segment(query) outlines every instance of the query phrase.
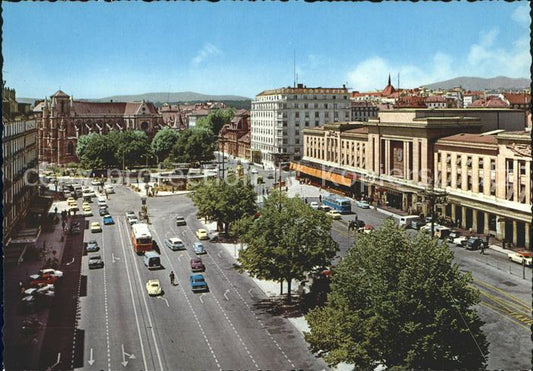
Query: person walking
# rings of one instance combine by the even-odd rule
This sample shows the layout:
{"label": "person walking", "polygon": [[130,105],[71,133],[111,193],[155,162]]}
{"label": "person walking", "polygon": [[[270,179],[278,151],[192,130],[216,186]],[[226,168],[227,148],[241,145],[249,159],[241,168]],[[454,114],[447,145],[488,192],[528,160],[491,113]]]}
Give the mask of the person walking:
{"label": "person walking", "polygon": [[171,285],[175,285],[175,276],[173,271],[171,271],[169,276],[170,278]]}

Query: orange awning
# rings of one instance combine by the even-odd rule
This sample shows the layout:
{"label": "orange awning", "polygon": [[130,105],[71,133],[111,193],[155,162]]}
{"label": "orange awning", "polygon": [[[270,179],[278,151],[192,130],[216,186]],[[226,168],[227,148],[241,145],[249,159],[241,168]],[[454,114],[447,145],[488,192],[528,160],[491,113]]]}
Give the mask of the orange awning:
{"label": "orange awning", "polygon": [[290,164],[291,170],[295,170],[309,175],[317,178],[327,180],[339,184],[350,187],[352,183],[352,179],[348,177],[342,175],[313,168],[304,165],[293,163]]}

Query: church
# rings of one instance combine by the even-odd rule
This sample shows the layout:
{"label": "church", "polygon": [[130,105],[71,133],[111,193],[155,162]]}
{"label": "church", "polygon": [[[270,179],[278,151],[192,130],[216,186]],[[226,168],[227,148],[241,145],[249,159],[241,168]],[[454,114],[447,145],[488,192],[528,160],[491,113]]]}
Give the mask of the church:
{"label": "church", "polygon": [[79,161],[76,155],[76,147],[78,138],[82,135],[86,135],[91,133],[106,134],[113,130],[141,130],[145,132],[150,140],[160,129],[171,124],[164,124],[162,116],[154,104],[146,101],[138,102],[93,102],[77,100],[60,90],[47,99],[40,102],[34,108],[38,124],[39,162],[46,162],[61,165]]}

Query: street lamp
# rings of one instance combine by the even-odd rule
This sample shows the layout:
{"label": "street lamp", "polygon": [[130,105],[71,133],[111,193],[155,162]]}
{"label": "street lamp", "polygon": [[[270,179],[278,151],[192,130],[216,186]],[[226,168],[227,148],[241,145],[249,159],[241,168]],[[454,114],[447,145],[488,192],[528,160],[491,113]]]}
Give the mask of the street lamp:
{"label": "street lamp", "polygon": [[426,189],[420,192],[420,193],[425,199],[429,201],[431,217],[431,235],[434,236],[434,228],[435,212],[435,208],[436,204],[441,203],[447,203],[447,192],[443,190],[436,190],[432,180],[430,180],[430,186]]}

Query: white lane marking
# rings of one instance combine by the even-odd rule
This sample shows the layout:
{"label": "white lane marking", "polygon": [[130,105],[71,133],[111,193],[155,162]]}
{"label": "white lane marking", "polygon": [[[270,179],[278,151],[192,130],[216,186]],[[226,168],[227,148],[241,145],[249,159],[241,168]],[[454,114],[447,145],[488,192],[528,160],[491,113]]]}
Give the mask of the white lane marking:
{"label": "white lane marking", "polygon": [[124,344],[121,344],[122,356],[122,361],[121,363],[125,368],[128,363],[129,362],[125,359],[127,355],[129,359],[135,359],[135,355],[133,354],[126,353],[124,349]]}
{"label": "white lane marking", "polygon": [[229,297],[228,299],[227,295],[228,294],[230,290],[228,288],[224,293],[223,295],[226,300],[229,301]]}
{"label": "white lane marking", "polygon": [[114,263],[119,260],[120,260],[120,258],[115,256],[113,252],[112,254],[112,262]]}
{"label": "white lane marking", "polygon": [[[288,356],[283,350],[279,344],[272,335],[267,329],[263,322],[247,302],[237,289],[235,285],[231,282],[225,273],[214,259],[210,259],[215,265],[217,269],[221,272],[224,277],[228,282],[233,290],[238,296],[254,317],[256,320],[265,331],[267,335],[285,358],[292,368],[296,367],[292,361]],[[250,294],[251,289],[248,291]]]}
{"label": "white lane marking", "polygon": [[182,256],[183,258],[183,254],[180,254],[177,259],[180,263],[181,261]]}
{"label": "white lane marking", "polygon": [[169,304],[167,299],[163,297],[159,296],[157,298],[165,301],[167,306],[168,308],[169,306]]}
{"label": "white lane marking", "polygon": [[203,293],[199,296],[200,303],[201,302],[203,305],[204,303],[202,297],[207,294]]}
{"label": "white lane marking", "polygon": [[[209,340],[206,335],[202,325],[200,322],[198,317],[192,306],[191,302],[185,292],[184,285],[179,285],[181,291],[190,309],[204,339],[216,364],[217,368],[220,370],[222,369],[219,362],[217,357],[213,349]],[[177,271],[173,265],[171,261],[167,251],[163,249],[165,255],[169,261],[169,265],[173,271]],[[156,238],[160,241],[159,235],[155,229],[155,226],[153,226],[152,229]]]}
{"label": "white lane marking", "polygon": [[[146,370],[148,370],[148,366],[147,366],[142,337],[140,328],[139,319],[136,306],[134,297],[132,284],[129,271],[129,265],[125,264],[128,281],[129,286],[130,290],[130,295],[134,312],[137,330],[141,348],[141,352],[143,360],[144,368]],[[121,220],[119,220],[119,235],[124,256],[126,253],[124,244],[124,240],[121,227],[122,225]]]}
{"label": "white lane marking", "polygon": [[91,367],[92,365],[95,361],[93,357],[93,348],[90,348],[90,356],[88,362]]}
{"label": "white lane marking", "polygon": [[[155,349],[159,364],[160,370],[164,370],[161,357],[160,351],[158,346],[156,337],[153,323],[145,296],[141,294],[141,298],[145,308],[149,326],[153,341],[153,345]],[[143,287],[143,284],[138,265],[134,260],[134,266],[135,272],[137,276],[137,280],[140,287]],[[134,249],[130,249],[131,254],[135,254],[133,250]],[[163,246],[160,243],[159,246]]]}
{"label": "white lane marking", "polygon": [[74,264],[75,258],[73,257],[71,261],[66,263],[67,266],[71,265],[73,262]]}
{"label": "white lane marking", "polygon": [[251,292],[253,289],[252,288],[248,290],[248,294],[251,295],[249,296],[253,298],[254,297],[252,293]]}
{"label": "white lane marking", "polygon": [[[108,370],[111,371],[111,352],[110,348],[109,329],[109,324],[108,301],[108,295],[106,275],[106,265],[104,265],[103,270],[104,292],[104,300],[105,322],[106,340],[107,356]],[[104,233],[102,230],[102,250],[105,251],[105,242]]]}
{"label": "white lane marking", "polygon": [[221,253],[221,251],[218,251],[217,256],[220,258],[222,258]]}

